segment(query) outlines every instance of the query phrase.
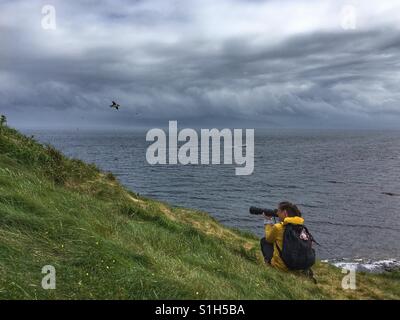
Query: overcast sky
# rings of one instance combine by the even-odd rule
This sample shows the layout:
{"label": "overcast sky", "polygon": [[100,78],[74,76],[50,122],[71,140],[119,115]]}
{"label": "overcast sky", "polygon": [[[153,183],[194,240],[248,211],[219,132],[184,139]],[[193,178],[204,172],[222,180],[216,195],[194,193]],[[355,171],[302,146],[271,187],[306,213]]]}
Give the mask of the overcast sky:
{"label": "overcast sky", "polygon": [[[326,1],[188,0],[174,1],[160,0],[130,1],[126,0],[34,1],[0,0],[0,113],[7,115],[10,124],[17,127],[111,127],[166,126],[169,120],[178,120],[178,124],[183,126],[280,127],[328,127],[332,128],[373,127],[397,127],[400,122],[400,1]],[[43,5],[53,5],[56,11],[56,30],[43,28],[43,18],[50,17],[42,12]],[[119,111],[109,108],[112,99],[122,105]]]}

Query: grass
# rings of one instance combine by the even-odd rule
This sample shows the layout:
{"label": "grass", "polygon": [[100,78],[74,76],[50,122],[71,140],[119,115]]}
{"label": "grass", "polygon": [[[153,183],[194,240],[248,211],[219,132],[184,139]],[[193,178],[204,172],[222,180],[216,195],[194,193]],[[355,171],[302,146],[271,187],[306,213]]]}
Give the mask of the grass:
{"label": "grass", "polygon": [[[100,172],[95,166],[65,157],[51,146],[44,146],[10,128],[2,127],[0,138],[0,299],[400,299],[399,272],[377,275],[357,273],[357,290],[342,290],[341,283],[343,275],[339,269],[319,262],[314,269],[318,282],[317,286],[302,276],[277,271],[264,265],[259,250],[258,240],[255,236],[222,226],[205,213],[179,208],[173,208],[163,203],[141,197],[123,187],[112,174]],[[42,268],[46,265],[53,265],[56,269],[56,290],[45,290],[41,288]]]}

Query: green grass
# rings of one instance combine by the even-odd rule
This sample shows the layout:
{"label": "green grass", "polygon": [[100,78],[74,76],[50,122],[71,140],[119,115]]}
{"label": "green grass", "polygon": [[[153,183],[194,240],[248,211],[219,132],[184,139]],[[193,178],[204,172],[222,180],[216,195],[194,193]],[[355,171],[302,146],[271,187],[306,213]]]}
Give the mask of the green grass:
{"label": "green grass", "polygon": [[[321,263],[314,268],[318,284],[314,284],[303,276],[280,272],[264,265],[259,250],[258,239],[253,235],[224,227],[204,213],[180,208],[172,208],[163,203],[140,197],[121,186],[112,174],[103,173],[93,165],[66,158],[52,147],[42,145],[6,127],[2,127],[0,137],[0,299],[361,299],[396,299],[400,297],[399,273],[377,275],[357,274],[357,290],[344,291],[341,287],[342,274],[340,269]],[[41,270],[44,265],[53,265],[56,269],[56,290],[44,290],[41,286],[42,275]]]}

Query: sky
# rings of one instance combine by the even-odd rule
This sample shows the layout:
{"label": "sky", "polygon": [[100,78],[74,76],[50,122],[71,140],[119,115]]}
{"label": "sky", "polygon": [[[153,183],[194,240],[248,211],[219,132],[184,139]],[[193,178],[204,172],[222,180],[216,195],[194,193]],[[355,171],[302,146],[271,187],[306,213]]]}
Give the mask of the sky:
{"label": "sky", "polygon": [[[305,1],[211,0],[124,0],[38,1],[0,0],[0,113],[7,116],[9,125],[19,128],[127,128],[168,126],[168,120],[177,120],[179,126],[196,127],[281,128],[398,128],[400,121],[400,1],[339,1],[309,0]],[[108,107],[113,99],[122,106],[118,111]]]}

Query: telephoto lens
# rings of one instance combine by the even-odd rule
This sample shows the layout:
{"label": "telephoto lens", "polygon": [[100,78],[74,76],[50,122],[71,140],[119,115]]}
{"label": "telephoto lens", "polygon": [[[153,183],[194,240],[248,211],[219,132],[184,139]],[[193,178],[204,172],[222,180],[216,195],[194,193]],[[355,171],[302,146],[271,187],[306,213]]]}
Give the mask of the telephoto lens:
{"label": "telephoto lens", "polygon": [[250,214],[256,215],[260,215],[264,214],[264,215],[272,217],[278,217],[277,212],[279,210],[275,209],[270,209],[260,208],[252,206],[251,205],[249,212],[250,210]]}

